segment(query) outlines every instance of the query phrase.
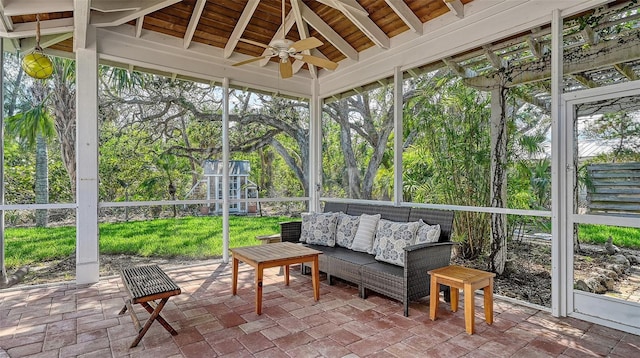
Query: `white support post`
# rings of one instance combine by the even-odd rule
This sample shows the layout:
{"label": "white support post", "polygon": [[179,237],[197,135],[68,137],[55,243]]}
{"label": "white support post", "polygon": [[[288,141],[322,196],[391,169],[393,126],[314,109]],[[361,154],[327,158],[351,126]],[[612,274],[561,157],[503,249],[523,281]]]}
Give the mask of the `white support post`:
{"label": "white support post", "polygon": [[[0,205],[4,205],[5,199],[5,190],[4,183],[5,183],[4,172],[4,106],[0,106]],[[8,282],[8,277],[6,272],[5,257],[5,211],[0,209],[0,288]],[[4,103],[4,38],[0,38],[0,103]]]}
{"label": "white support post", "polygon": [[312,95],[310,103],[310,131],[309,135],[310,139],[308,175],[309,181],[309,212],[320,212],[320,199],[322,184],[321,185],[322,165],[322,135],[321,131],[322,111],[322,100],[319,96],[319,82],[315,78],[312,85]]}
{"label": "white support post", "polygon": [[76,146],[77,159],[76,198],[77,202],[76,223],[77,232],[76,245],[76,282],[80,284],[97,282],[99,278],[99,240],[98,217],[98,108],[98,59],[96,41],[96,28],[90,25],[87,27],[86,47],[76,49],[76,133],[77,137]]}
{"label": "white support post", "polygon": [[223,80],[223,103],[222,138],[222,148],[223,156],[222,163],[223,167],[222,176],[222,196],[223,204],[222,208],[223,214],[223,253],[223,262],[228,263],[229,259],[229,203],[230,205],[229,196],[230,185],[229,180],[229,100],[229,79],[225,77]]}
{"label": "white support post", "polygon": [[567,266],[572,263],[568,262],[567,241],[574,239],[565,235],[568,231],[566,226],[567,222],[566,201],[563,194],[566,189],[566,154],[562,147],[566,134],[563,129],[562,98],[563,56],[563,22],[560,11],[557,9],[552,12],[552,32],[552,47],[551,52],[552,58],[551,87],[552,145],[551,149],[552,163],[551,179],[552,178],[551,209],[552,213],[551,223],[552,229],[551,273],[552,279],[551,286],[552,298],[551,307],[553,316],[567,316],[567,299],[568,293]]}
{"label": "white support post", "polygon": [[403,74],[401,68],[397,66],[394,69],[394,153],[394,205],[398,206],[404,201],[403,194],[403,148],[404,144],[403,131]]}

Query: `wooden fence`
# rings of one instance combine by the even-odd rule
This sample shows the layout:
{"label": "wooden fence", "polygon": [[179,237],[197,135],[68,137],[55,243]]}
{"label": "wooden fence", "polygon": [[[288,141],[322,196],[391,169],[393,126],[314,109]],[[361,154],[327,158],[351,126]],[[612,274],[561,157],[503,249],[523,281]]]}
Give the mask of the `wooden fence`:
{"label": "wooden fence", "polygon": [[587,190],[588,212],[592,214],[602,214],[632,216],[636,216],[640,214],[640,163],[636,162],[634,163],[623,163],[593,164],[587,166],[588,178]]}

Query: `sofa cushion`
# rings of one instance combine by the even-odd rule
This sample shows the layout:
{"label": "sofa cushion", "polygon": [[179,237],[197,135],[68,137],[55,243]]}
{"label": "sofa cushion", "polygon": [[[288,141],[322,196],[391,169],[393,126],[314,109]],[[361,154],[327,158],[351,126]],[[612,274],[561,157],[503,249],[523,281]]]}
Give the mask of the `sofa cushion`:
{"label": "sofa cushion", "polygon": [[353,242],[349,249],[356,251],[369,253],[373,253],[373,242],[378,222],[380,218],[380,214],[373,215],[363,214],[360,217],[360,221]]}
{"label": "sofa cushion", "polygon": [[314,244],[326,246],[335,246],[336,230],[336,226],[338,213],[302,213],[302,224],[300,240],[301,242],[305,242],[309,244]]}
{"label": "sofa cushion", "polygon": [[411,245],[415,240],[416,233],[420,224],[419,222],[415,222],[403,223],[384,220],[379,220],[376,234],[375,255],[376,260],[387,262],[395,265],[404,266],[404,250],[405,246]]}
{"label": "sofa cushion", "polygon": [[439,224],[433,225],[426,224],[423,220],[419,220],[420,225],[417,231],[416,236],[415,244],[426,243],[433,243],[438,242],[441,233],[441,229]]}
{"label": "sofa cushion", "polygon": [[337,228],[336,233],[336,245],[339,246],[348,248],[351,247],[353,241],[359,225],[360,217],[341,213],[338,218]]}

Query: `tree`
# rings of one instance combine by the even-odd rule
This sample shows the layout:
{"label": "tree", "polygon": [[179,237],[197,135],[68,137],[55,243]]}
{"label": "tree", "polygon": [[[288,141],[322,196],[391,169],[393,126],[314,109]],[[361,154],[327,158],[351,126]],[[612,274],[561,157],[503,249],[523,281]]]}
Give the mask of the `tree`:
{"label": "tree", "polygon": [[[47,87],[43,81],[36,81],[31,88],[33,102],[33,106],[25,111],[6,118],[6,131],[22,140],[27,148],[35,148],[36,152],[35,190],[35,204],[47,204],[49,201],[49,181],[47,140],[53,137],[55,134],[53,122],[50,115],[44,105],[46,98]],[[48,210],[39,208],[36,212],[36,226],[41,227],[46,227],[48,222]]]}

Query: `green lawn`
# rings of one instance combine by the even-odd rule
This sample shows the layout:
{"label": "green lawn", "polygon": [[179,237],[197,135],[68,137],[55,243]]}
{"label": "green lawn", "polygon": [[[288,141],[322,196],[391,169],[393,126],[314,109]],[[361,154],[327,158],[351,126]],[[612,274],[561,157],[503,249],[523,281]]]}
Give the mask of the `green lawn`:
{"label": "green lawn", "polygon": [[[166,219],[120,223],[104,223],[99,225],[100,235],[100,253],[105,254],[119,254],[143,256],[206,258],[220,257],[222,253],[222,217],[188,217],[190,218]],[[61,259],[69,256],[75,249],[76,232],[75,227],[33,228],[6,228],[5,256],[7,268],[13,268],[38,262]],[[288,217],[248,217],[230,216],[230,247],[254,245],[259,243],[254,236],[279,233],[279,222],[293,220]]]}
{"label": "green lawn", "polygon": [[619,247],[636,249],[640,249],[640,229],[636,228],[585,224],[579,224],[579,238],[581,242],[595,244],[604,244],[610,235],[613,239],[613,243]]}

